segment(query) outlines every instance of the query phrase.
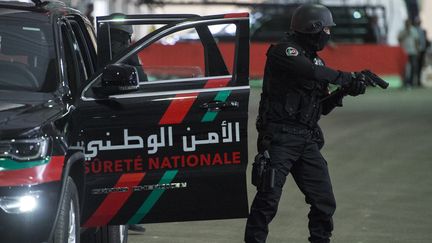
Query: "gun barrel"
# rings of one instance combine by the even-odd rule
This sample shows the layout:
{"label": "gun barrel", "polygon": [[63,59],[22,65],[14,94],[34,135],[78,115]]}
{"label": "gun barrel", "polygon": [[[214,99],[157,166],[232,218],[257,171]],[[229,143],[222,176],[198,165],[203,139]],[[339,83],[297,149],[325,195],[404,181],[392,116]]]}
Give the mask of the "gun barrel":
{"label": "gun barrel", "polygon": [[383,89],[386,89],[389,85],[390,84],[379,77],[379,76],[368,70],[366,70],[362,71],[362,73],[369,78],[376,84]]}

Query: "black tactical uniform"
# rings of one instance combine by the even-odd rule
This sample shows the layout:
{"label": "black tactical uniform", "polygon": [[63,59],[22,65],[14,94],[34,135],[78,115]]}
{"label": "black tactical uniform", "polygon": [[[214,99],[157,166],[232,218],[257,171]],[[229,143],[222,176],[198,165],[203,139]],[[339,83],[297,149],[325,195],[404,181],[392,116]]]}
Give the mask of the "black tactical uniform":
{"label": "black tactical uniform", "polygon": [[[257,128],[259,133],[258,144],[258,151],[268,150],[271,160],[270,166],[275,170],[275,179],[273,188],[265,190],[258,190],[251,207],[251,211],[246,226],[245,239],[246,243],[259,242],[265,242],[268,232],[268,225],[276,213],[283,186],[290,171],[296,183],[305,196],[307,204],[311,204],[309,218],[310,242],[328,242],[333,229],[332,216],[335,211],[336,205],[326,161],[321,154],[320,150],[324,143],[322,133],[317,123],[321,115],[327,115],[335,106],[342,106],[343,93],[324,100],[329,94],[328,85],[335,84],[348,87],[351,95],[357,95],[365,91],[365,85],[354,79],[351,73],[342,72],[325,67],[323,62],[316,53],[323,48],[330,36],[328,27],[334,25],[330,11],[325,6],[314,4],[307,4],[299,7],[293,15],[291,26],[293,32],[288,34],[278,43],[270,47],[267,53],[267,60],[265,69]],[[323,31],[325,27],[328,33]]]}

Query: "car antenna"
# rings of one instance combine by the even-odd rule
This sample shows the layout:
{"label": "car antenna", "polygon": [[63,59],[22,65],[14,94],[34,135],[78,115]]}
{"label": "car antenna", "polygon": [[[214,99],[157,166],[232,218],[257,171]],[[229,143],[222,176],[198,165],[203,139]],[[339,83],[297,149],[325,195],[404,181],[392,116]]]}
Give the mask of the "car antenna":
{"label": "car antenna", "polygon": [[46,1],[42,2],[41,0],[31,0],[35,5],[37,7],[42,7],[48,4],[50,2]]}

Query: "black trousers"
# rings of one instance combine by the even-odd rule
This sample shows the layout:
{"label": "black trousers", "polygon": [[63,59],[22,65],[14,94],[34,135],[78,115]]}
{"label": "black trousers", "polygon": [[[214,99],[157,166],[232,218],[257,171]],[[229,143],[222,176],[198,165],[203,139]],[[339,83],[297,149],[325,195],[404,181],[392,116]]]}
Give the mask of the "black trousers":
{"label": "black trousers", "polygon": [[407,87],[411,87],[418,84],[419,83],[418,79],[420,78],[418,76],[417,78],[418,70],[418,55],[408,55],[408,61],[405,68],[404,82],[404,86]]}
{"label": "black trousers", "polygon": [[421,82],[422,72],[423,68],[425,64],[425,57],[426,51],[424,50],[422,51],[420,51],[418,56],[417,71],[417,82],[416,86],[422,86]]}
{"label": "black trousers", "polygon": [[265,243],[269,231],[268,226],[276,214],[283,187],[286,180],[286,176],[291,173],[297,185],[304,195],[306,203],[310,204],[310,211],[308,215],[309,221],[308,225],[310,233],[309,241],[315,243],[328,242],[333,228],[332,216],[336,210],[336,205],[328,170],[327,163],[320,152],[316,137],[313,132],[301,130],[286,126],[281,126],[271,127],[267,130],[271,131],[273,137],[269,151],[271,160],[271,166],[276,169],[275,186],[272,190],[264,191],[258,191],[253,201],[247,222],[245,234],[245,242],[250,243]]}

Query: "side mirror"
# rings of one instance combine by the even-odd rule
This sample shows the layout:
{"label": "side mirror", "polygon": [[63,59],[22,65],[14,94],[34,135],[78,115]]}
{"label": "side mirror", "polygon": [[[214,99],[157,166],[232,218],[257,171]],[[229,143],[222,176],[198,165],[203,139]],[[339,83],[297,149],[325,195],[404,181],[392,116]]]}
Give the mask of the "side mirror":
{"label": "side mirror", "polygon": [[104,69],[101,78],[101,87],[94,87],[93,89],[96,94],[102,96],[107,96],[117,94],[121,94],[136,91],[139,89],[139,82],[136,68],[133,66],[125,64],[108,64]]}

